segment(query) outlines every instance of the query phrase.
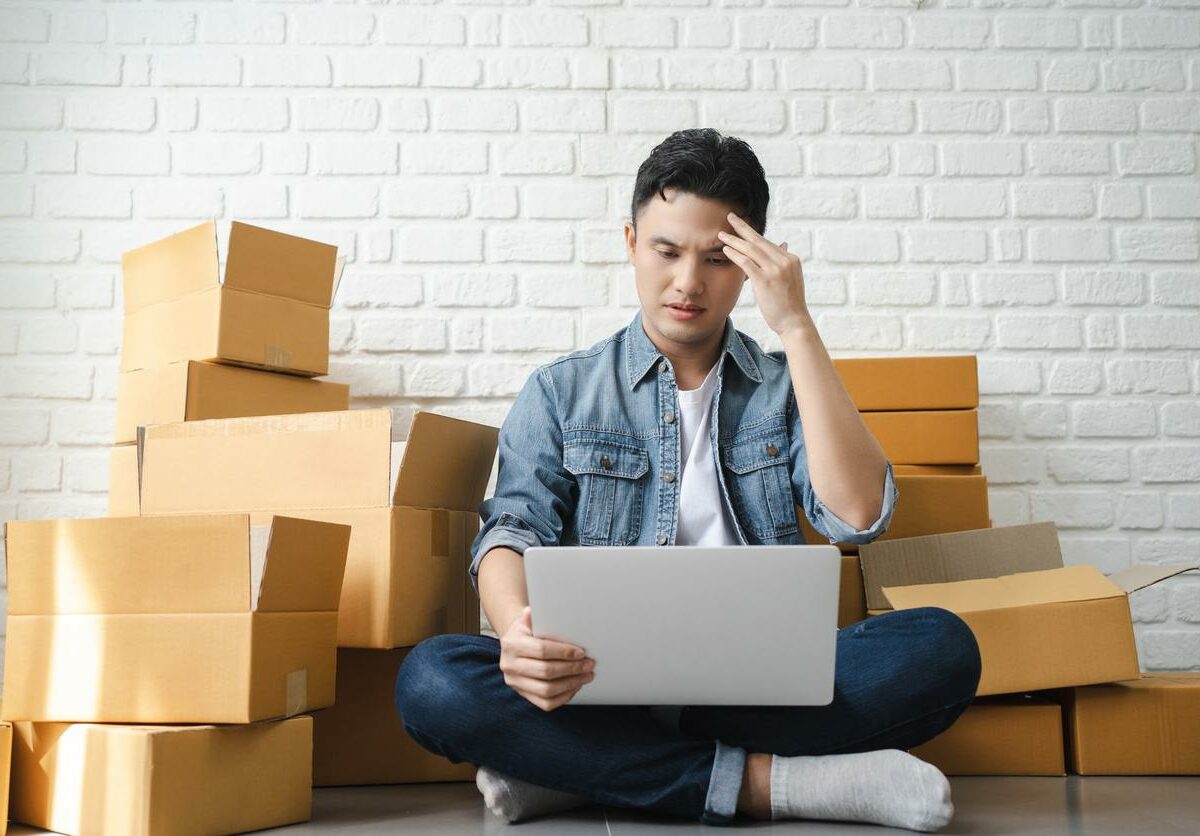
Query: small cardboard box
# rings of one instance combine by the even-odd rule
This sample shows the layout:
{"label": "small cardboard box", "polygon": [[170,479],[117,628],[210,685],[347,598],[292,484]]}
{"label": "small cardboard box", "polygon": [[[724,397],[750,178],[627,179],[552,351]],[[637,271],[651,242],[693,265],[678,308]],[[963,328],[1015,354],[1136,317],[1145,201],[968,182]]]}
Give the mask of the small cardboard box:
{"label": "small cardboard box", "polygon": [[155,518],[133,517],[8,522],[6,530],[9,594],[2,720],[134,723],[244,723],[287,716],[333,704],[337,605],[350,532],[349,527],[275,516],[268,529],[252,528],[247,514]]}
{"label": "small cardboard box", "polygon": [[477,767],[465,762],[456,764],[423,748],[408,735],[397,712],[393,697],[397,672],[411,648],[392,650],[339,649],[337,668],[337,701],[333,707],[319,712],[314,717],[313,750],[313,786],[389,784],[455,781],[474,781]]}
{"label": "small cardboard box", "polygon": [[0,836],[7,834],[10,790],[11,764],[11,757],[13,749],[13,725],[8,722],[0,722],[0,812]]}
{"label": "small cardboard box", "polygon": [[977,409],[962,410],[867,412],[860,413],[865,424],[880,444],[886,456],[893,464],[920,465],[973,465],[979,462],[979,446]]}
{"label": "small cardboard box", "polygon": [[136,443],[138,425],[232,417],[339,410],[349,409],[349,385],[216,363],[184,360],[157,367],[121,373],[118,380],[115,443]]}
{"label": "small cardboard box", "polygon": [[946,775],[1060,776],[1065,774],[1062,717],[1059,705],[1049,700],[1018,696],[998,698],[985,698],[972,703],[951,727],[926,743],[911,750],[911,754],[937,767]]}
{"label": "small cardboard box", "polygon": [[321,376],[328,372],[329,312],[343,265],[334,246],[233,221],[223,279],[219,267],[216,222],[210,221],[123,254],[122,263],[125,309],[124,334],[120,368],[122,372],[158,367],[180,360],[211,360],[309,376]]}
{"label": "small cardboard box", "polygon": [[1064,693],[1068,748],[1072,772],[1082,775],[1200,775],[1200,672],[1158,672],[1144,674],[1138,679],[1071,689]]}
{"label": "small cardboard box", "polygon": [[146,515],[239,511],[258,517],[273,513],[349,524],[353,528],[339,612],[339,646],[384,649],[414,645],[427,636],[448,632],[479,632],[479,603],[469,579],[470,546],[479,525],[478,511],[495,459],[498,429],[427,412],[416,413],[406,442],[391,443],[392,410],[383,408],[161,424],[145,428],[141,442],[141,514]]}
{"label": "small cardboard box", "polygon": [[[983,665],[977,695],[1018,693],[1128,679],[1138,676],[1139,666],[1127,594],[1187,570],[1189,566],[1139,566],[1105,577],[1092,565],[1062,566],[1056,537],[1047,537],[1047,523],[972,532],[973,536],[935,535],[899,545],[893,570],[910,579],[904,585],[882,586],[883,595],[895,610],[934,605],[956,613],[970,626],[978,643]],[[1060,567],[1003,574],[1014,566],[1051,565],[1057,557]],[[977,579],[935,582],[964,573],[975,575]],[[961,553],[954,550],[955,542],[972,544]],[[864,571],[872,561],[864,558]],[[871,593],[868,575],[868,606]]]}
{"label": "small cardboard box", "polygon": [[111,834],[115,836],[182,836],[241,832],[307,821],[311,816],[312,717],[301,716],[276,722],[231,726],[143,726],[17,722],[16,726],[11,813],[13,820],[66,834]]}
{"label": "small cardboard box", "polygon": [[979,399],[976,356],[972,355],[934,355],[910,357],[840,358],[833,360],[834,367],[859,411],[970,409],[978,407]]}
{"label": "small cardboard box", "polygon": [[136,444],[113,445],[110,449],[110,470],[108,504],[108,516],[137,516],[139,512],[137,450]]}

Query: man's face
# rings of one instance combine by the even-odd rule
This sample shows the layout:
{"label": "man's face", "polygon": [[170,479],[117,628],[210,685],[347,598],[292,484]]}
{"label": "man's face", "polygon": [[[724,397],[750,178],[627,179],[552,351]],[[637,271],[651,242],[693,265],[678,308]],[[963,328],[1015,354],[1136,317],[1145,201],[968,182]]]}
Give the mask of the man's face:
{"label": "man's face", "polygon": [[726,217],[733,206],[668,187],[665,201],[657,195],[640,210],[636,234],[631,223],[625,223],[625,238],[630,261],[634,266],[637,291],[642,309],[642,321],[647,332],[663,349],[662,340],[680,347],[700,347],[720,340],[726,319],[736,303],[746,278],[744,272],[723,254],[723,243],[717,236],[718,231],[735,232]]}

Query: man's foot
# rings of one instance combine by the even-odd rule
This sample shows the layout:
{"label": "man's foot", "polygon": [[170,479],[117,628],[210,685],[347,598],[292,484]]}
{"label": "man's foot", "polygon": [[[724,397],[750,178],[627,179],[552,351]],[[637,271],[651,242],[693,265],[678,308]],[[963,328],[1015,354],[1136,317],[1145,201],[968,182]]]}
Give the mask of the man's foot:
{"label": "man's foot", "polygon": [[483,766],[477,769],[476,784],[483,796],[487,807],[494,813],[510,823],[541,815],[568,810],[591,803],[587,798],[543,787],[520,780]]}
{"label": "man's foot", "polygon": [[862,753],[818,756],[772,757],[770,780],[771,819],[793,818],[867,822],[929,832],[943,828],[953,816],[949,782],[937,768],[903,751],[890,749]]}

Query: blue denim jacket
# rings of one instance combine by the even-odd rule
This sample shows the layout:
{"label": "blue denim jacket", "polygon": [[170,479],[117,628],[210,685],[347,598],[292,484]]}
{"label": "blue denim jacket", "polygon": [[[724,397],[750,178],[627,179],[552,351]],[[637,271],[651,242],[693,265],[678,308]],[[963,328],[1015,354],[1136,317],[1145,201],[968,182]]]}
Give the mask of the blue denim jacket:
{"label": "blue denim jacket", "polygon": [[[479,562],[491,547],[506,546],[520,553],[534,545],[669,545],[675,543],[679,494],[680,435],[674,370],[645,333],[639,311],[629,325],[599,343],[543,364],[529,377],[499,431],[499,462],[495,494],[480,505],[482,525],[471,546],[470,580],[477,591]],[[719,454],[717,472],[720,489],[742,544],[801,544],[796,507],[801,506],[814,528],[834,542],[868,543],[886,530],[898,496],[890,461],[887,466],[882,511],[876,522],[859,531],[828,510],[810,487],[804,438],[784,352],[766,352],[727,318],[710,421],[710,443]]]}

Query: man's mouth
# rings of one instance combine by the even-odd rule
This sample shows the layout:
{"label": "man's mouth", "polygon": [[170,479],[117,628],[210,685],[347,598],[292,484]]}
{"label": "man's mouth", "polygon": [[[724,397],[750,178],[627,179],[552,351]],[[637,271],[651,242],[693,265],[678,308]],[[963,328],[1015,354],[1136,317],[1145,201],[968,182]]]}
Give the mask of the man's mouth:
{"label": "man's mouth", "polygon": [[700,311],[705,309],[696,305],[684,303],[668,303],[667,306],[678,310],[689,311]]}

